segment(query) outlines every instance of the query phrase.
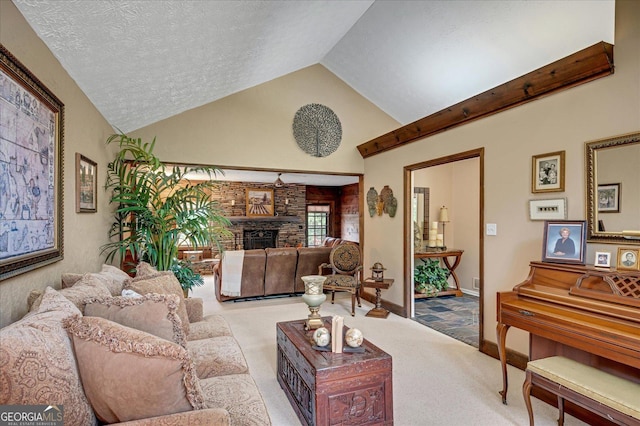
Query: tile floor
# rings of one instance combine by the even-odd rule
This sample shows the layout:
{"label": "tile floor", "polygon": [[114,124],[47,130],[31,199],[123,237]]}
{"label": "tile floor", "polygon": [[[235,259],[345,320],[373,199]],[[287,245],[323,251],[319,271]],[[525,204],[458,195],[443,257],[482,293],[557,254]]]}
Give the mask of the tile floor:
{"label": "tile floor", "polygon": [[479,298],[474,296],[465,294],[461,297],[447,296],[423,299],[419,299],[415,301],[415,316],[414,320],[433,329],[477,348],[479,339],[479,326],[478,322],[479,304]]}

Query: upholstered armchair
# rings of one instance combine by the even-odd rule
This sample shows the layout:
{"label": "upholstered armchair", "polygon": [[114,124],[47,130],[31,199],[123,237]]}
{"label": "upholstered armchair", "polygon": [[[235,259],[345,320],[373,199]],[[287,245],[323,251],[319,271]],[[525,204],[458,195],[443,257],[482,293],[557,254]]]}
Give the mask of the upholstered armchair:
{"label": "upholstered armchair", "polygon": [[334,304],[335,292],[338,291],[347,292],[351,293],[352,304],[351,309],[351,315],[355,317],[355,301],[358,300],[358,308],[361,304],[359,294],[362,276],[362,256],[360,248],[357,244],[350,242],[344,242],[332,248],[330,255],[329,263],[324,263],[319,266],[319,275],[325,275],[330,268],[331,273],[324,282],[324,290],[332,291],[331,303]]}

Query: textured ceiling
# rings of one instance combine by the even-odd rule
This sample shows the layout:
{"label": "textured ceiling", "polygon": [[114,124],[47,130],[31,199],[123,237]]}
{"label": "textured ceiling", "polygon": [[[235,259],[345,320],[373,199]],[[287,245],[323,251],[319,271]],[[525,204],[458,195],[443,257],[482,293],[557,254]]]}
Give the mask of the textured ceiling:
{"label": "textured ceiling", "polygon": [[13,0],[30,24],[89,98],[115,128],[128,132],[311,65],[321,63],[361,94],[402,124],[411,122],[603,40],[613,44],[614,0],[584,1],[579,0],[511,1],[249,1]]}

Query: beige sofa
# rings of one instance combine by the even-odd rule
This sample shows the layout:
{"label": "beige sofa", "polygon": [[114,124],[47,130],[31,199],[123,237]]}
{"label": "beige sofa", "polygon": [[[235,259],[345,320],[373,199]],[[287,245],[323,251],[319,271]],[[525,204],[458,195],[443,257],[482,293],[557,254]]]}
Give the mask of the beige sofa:
{"label": "beige sofa", "polygon": [[[219,315],[203,316],[202,299],[184,298],[179,284],[172,273],[149,272],[132,279],[114,267],[106,265],[98,274],[64,274],[62,290],[49,287],[43,292],[33,292],[29,301],[32,309],[22,319],[0,330],[0,405],[62,405],[65,425],[87,425],[121,423],[136,425],[270,425],[270,420],[259,390],[251,377],[243,354],[226,321]],[[132,297],[120,296],[123,290]]]}

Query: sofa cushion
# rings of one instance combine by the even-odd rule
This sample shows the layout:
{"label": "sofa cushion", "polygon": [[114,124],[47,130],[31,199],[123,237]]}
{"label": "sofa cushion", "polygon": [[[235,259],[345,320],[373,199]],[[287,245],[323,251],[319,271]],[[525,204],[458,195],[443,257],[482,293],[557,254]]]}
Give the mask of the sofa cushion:
{"label": "sofa cushion", "polygon": [[132,290],[140,294],[156,293],[161,294],[174,294],[178,296],[180,300],[177,312],[182,322],[183,329],[187,339],[189,335],[189,323],[187,311],[184,299],[184,294],[181,286],[173,272],[167,271],[162,272],[157,272],[154,274],[141,277],[137,277],[126,281],[124,287],[126,289]]}
{"label": "sofa cushion", "polygon": [[[80,280],[71,287],[59,290],[59,292],[76,306],[83,314],[84,310],[84,300],[91,297],[110,297],[111,293],[106,286],[103,279],[97,277],[92,274],[84,274]],[[42,294],[38,291],[32,291],[28,298],[28,302],[33,301],[30,307],[30,311],[37,311],[42,299]]]}
{"label": "sofa cushion", "polygon": [[142,261],[141,260],[136,267],[136,278],[140,278],[157,274],[158,270],[153,266],[146,262]]}
{"label": "sofa cushion", "polygon": [[305,292],[305,286],[302,280],[301,276],[314,275],[320,274],[318,270],[319,266],[325,263],[329,263],[330,253],[332,249],[331,247],[302,247],[297,249],[298,253],[298,261],[296,271],[295,292]]}
{"label": "sofa cushion", "polygon": [[261,395],[252,377],[248,374],[235,374],[208,378],[200,381],[201,386],[206,405],[212,408],[217,407],[226,409],[229,413],[231,418],[231,424],[236,425],[249,425],[253,426],[266,425],[270,425],[271,423],[267,410]]}
{"label": "sofa cushion", "polygon": [[[112,295],[116,296],[120,294],[126,279],[130,278],[128,274],[116,267],[108,264],[103,264],[100,272],[96,273],[92,273],[93,276],[101,279]],[[84,276],[84,274],[76,273],[63,273],[61,276],[61,288],[67,288],[71,287]]]}
{"label": "sofa cushion", "polygon": [[187,351],[181,346],[153,335],[121,325],[103,318],[74,316],[65,319],[63,323],[72,338],[81,379],[86,394],[98,418],[102,421],[112,423],[163,415],[205,408],[203,397],[193,364]]}
{"label": "sofa cushion", "polygon": [[0,330],[0,405],[64,405],[64,425],[95,425],[97,421],[83,390],[70,339],[62,325],[63,318],[81,314],[76,306],[51,287],[47,287],[36,310],[29,313],[22,319]]}
{"label": "sofa cushion", "polygon": [[217,337],[187,342],[187,348],[196,368],[197,374],[199,378],[205,378],[222,375],[244,373],[248,372],[248,367],[241,349],[234,337],[230,336],[222,336]]}
{"label": "sofa cushion", "polygon": [[279,248],[265,248],[266,255],[264,295],[268,295],[288,293],[294,293],[295,289],[295,282],[296,268],[298,261],[298,253],[296,248],[290,247],[283,247]]}
{"label": "sofa cushion", "polygon": [[231,336],[232,333],[227,321],[223,316],[215,314],[205,316],[201,321],[189,323],[189,340],[191,341],[223,336]]}
{"label": "sofa cushion", "polygon": [[95,316],[105,318],[125,326],[146,332],[186,347],[186,339],[180,318],[177,314],[177,309],[179,305],[179,297],[172,294],[157,294],[151,293],[138,297],[124,297],[90,298],[85,301],[85,316]]}

